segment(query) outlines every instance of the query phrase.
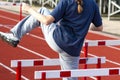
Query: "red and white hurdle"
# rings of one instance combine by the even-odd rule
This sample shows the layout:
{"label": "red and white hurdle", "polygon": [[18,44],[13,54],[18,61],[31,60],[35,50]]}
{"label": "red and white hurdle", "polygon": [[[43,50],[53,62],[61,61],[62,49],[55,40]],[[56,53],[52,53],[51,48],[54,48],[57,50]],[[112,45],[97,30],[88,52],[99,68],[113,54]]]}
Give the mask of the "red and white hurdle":
{"label": "red and white hurdle", "polygon": [[120,40],[88,40],[84,42],[83,46],[87,45],[87,46],[91,47],[96,46],[115,46],[120,45]]}
{"label": "red and white hurdle", "polygon": [[22,3],[17,3],[5,2],[1,2],[0,0],[0,6],[20,6],[21,4]]}
{"label": "red and white hurdle", "polygon": [[[22,63],[21,64],[21,67],[28,67],[41,66],[55,66],[60,65],[59,59],[32,59],[28,60],[11,60],[11,67],[17,67],[18,66],[18,62]],[[105,63],[106,61],[105,57],[101,57],[95,58],[96,57],[92,58],[94,57],[90,57],[88,58],[80,58],[79,61],[80,64],[98,64],[98,60],[102,61],[101,62],[101,63]]]}
{"label": "red and white hurdle", "polygon": [[120,68],[102,68],[98,69],[85,69],[71,70],[58,70],[44,71],[35,71],[34,77],[35,79],[46,80],[48,78],[56,78],[71,77],[84,77],[99,76],[105,76],[116,75],[120,75]]}
{"label": "red and white hurdle", "polygon": [[[87,57],[88,57],[88,47],[101,46],[115,46],[120,45],[120,40],[86,40],[83,45],[84,49],[84,56]],[[87,69],[87,64],[85,64],[84,67],[84,69]],[[97,76],[98,80],[102,80],[100,78],[102,77],[98,77]],[[84,76],[84,80],[87,80],[86,76],[85,78]]]}
{"label": "red and white hurdle", "polygon": [[22,4],[21,3],[17,3],[5,2],[1,2],[0,0],[0,6],[20,6],[20,12],[19,10],[20,14],[20,21],[22,18]]}
{"label": "red and white hurdle", "polygon": [[[16,79],[17,80],[21,80],[21,68],[24,67],[28,67],[43,66],[53,66],[60,65],[59,59],[35,59],[37,60],[33,59],[31,60],[11,60],[11,67],[17,67],[16,72],[17,70]],[[99,66],[100,69],[101,65],[101,64],[106,62],[106,61],[105,57],[99,57],[95,58],[89,57],[91,58],[80,58],[79,63],[82,64],[97,64],[97,68]]]}

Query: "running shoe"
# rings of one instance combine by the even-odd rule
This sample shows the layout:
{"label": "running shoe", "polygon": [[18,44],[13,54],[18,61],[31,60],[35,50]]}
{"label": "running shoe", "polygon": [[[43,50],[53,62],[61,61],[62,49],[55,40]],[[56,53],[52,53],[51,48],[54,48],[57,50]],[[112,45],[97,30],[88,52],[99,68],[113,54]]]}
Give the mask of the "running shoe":
{"label": "running shoe", "polygon": [[12,33],[8,33],[0,32],[0,38],[4,41],[8,43],[10,45],[14,47],[18,47],[17,46],[19,43],[19,39],[15,37]]}

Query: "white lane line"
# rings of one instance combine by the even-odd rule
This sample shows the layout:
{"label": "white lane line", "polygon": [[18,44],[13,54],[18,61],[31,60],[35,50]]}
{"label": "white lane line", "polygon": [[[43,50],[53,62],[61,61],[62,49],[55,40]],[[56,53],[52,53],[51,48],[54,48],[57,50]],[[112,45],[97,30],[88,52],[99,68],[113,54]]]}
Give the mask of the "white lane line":
{"label": "white lane line", "polygon": [[0,11],[2,11],[13,14],[20,16],[20,14],[16,12],[12,11],[7,10],[9,11],[7,11],[2,9],[0,9]]}
{"label": "white lane line", "polygon": [[[2,63],[0,63],[0,66],[4,67],[4,68],[13,73],[16,74],[16,71],[15,71],[9,67],[5,65]],[[28,78],[22,75],[20,76],[25,80],[30,80]]]}
{"label": "white lane line", "polygon": [[51,59],[41,54],[29,49],[24,47],[20,45],[18,45],[18,47],[26,51],[31,52],[31,53],[41,57],[47,59]]}
{"label": "white lane line", "polygon": [[0,15],[0,17],[11,20],[16,22],[20,21],[12,18],[11,18],[4,16]]}
{"label": "white lane line", "polygon": [[40,37],[30,33],[28,35],[32,36],[32,37],[42,40],[46,40],[42,37]]}
{"label": "white lane line", "polygon": [[120,39],[120,37],[108,34],[102,33],[104,32],[94,31],[88,31],[91,33],[100,35],[112,38],[119,39]]}
{"label": "white lane line", "polygon": [[113,49],[118,50],[120,51],[120,48],[112,46],[106,46]]}

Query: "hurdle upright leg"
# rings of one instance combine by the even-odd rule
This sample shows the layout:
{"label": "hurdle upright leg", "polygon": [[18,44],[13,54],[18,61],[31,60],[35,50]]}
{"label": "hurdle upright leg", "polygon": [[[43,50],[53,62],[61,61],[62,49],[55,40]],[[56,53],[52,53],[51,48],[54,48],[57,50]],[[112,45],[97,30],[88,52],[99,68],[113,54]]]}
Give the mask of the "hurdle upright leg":
{"label": "hurdle upright leg", "polygon": [[17,64],[16,73],[16,80],[21,80],[21,64],[20,60]]}
{"label": "hurdle upright leg", "polygon": [[22,20],[22,4],[20,4],[20,20]]}
{"label": "hurdle upright leg", "polygon": [[[98,60],[97,68],[101,68],[101,59],[99,57]],[[101,80],[101,76],[97,76],[97,80]]]}
{"label": "hurdle upright leg", "polygon": [[[85,43],[84,50],[84,55],[87,59],[88,55],[88,43]],[[84,67],[84,69],[87,69],[87,64],[85,64]],[[87,80],[87,77],[84,77],[83,80]]]}
{"label": "hurdle upright leg", "polygon": [[46,73],[44,72],[42,72],[42,79],[40,80],[46,80]]}

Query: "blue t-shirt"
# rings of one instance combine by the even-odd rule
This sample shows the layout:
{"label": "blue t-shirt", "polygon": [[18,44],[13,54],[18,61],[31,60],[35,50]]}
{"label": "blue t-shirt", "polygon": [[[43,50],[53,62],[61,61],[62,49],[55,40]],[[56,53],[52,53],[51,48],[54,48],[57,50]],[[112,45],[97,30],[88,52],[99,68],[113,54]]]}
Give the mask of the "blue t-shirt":
{"label": "blue t-shirt", "polygon": [[93,0],[83,0],[83,6],[82,4],[83,9],[82,13],[79,14],[77,10],[77,5],[78,7],[76,0],[60,0],[57,6],[51,13],[51,14],[55,19],[55,23],[59,22],[59,24],[55,30],[53,34],[53,37],[58,46],[70,55],[73,56],[79,56],[80,54],[81,49],[84,41],[84,39],[87,33],[91,22],[97,27],[101,25],[102,25],[102,21],[99,11],[98,7],[95,1]]}

